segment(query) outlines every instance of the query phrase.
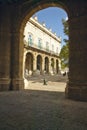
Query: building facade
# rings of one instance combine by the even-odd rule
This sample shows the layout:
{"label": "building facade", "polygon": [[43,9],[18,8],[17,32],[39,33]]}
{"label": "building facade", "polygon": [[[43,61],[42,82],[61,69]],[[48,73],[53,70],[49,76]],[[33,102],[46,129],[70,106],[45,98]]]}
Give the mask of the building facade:
{"label": "building facade", "polygon": [[31,17],[27,23],[25,27],[24,34],[24,66],[23,64],[24,68],[24,75],[25,73],[28,77],[28,75],[41,74],[45,74],[43,73],[50,74],[58,74],[60,67],[59,53],[61,48],[61,38],[57,37],[55,33],[52,33],[51,29],[47,29],[45,25],[45,23],[41,24],[38,21],[37,17],[36,16],[33,18]]}

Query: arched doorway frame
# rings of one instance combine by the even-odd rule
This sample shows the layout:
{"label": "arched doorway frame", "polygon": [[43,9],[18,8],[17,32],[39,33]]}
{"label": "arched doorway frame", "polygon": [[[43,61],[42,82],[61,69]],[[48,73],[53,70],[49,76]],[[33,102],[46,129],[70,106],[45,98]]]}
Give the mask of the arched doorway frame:
{"label": "arched doorway frame", "polygon": [[46,73],[49,73],[49,58],[46,56],[44,60],[45,60],[45,69]]}
{"label": "arched doorway frame", "polygon": [[[18,45],[20,47],[21,46],[21,48],[23,48],[23,46],[21,45],[23,43],[23,32],[24,32],[24,28],[29,18],[36,12],[40,10],[47,8],[47,7],[60,7],[63,9],[67,12],[68,18],[69,19],[69,30],[71,31],[69,33],[70,46],[69,46],[69,51],[71,52],[73,47],[72,48],[73,38],[75,38],[75,36],[73,36],[73,34],[72,34],[72,29],[74,29],[73,31],[76,33],[77,35],[79,31],[78,31],[78,23],[79,23],[79,19],[80,19],[81,21],[80,21],[80,25],[81,23],[84,23],[83,20],[80,17],[81,16],[81,13],[79,9],[77,10],[77,8],[76,8],[76,10],[74,11],[74,9],[73,8],[70,8],[70,1],[69,4],[66,2],[63,1],[63,2],[60,2],[58,1],[58,2],[55,2],[55,0],[51,1],[48,0],[48,4],[47,1],[40,0],[42,1],[37,2],[32,4],[31,6],[29,5],[29,8],[26,8],[26,5],[28,7],[28,2],[24,5],[24,8],[23,8],[24,10],[23,10],[24,12],[22,12],[21,16],[20,16],[21,17],[18,23],[19,23],[18,30],[19,30],[19,35],[18,36],[19,37],[19,42]],[[72,67],[74,69],[74,68],[77,68],[74,65],[71,65],[72,64],[72,59],[74,58],[74,56],[76,56],[76,54],[74,53],[71,54],[71,55],[69,55],[69,82],[67,83],[67,86],[65,91],[66,95],[71,98],[75,98],[75,99],[81,99],[81,97],[84,99],[84,97],[86,97],[86,96],[84,96],[83,91],[84,91],[84,88],[80,88],[79,85],[78,85],[79,83],[77,84],[75,83],[75,78],[76,78],[76,76],[74,76],[75,74],[74,73],[76,73],[76,75],[78,76],[77,81],[78,81],[78,79],[80,80],[80,78],[78,74],[80,72],[80,69],[78,69],[78,71],[75,72],[75,71],[72,72]],[[21,55],[22,56],[23,55],[22,52],[24,52],[22,51],[23,49],[20,49],[20,54],[18,54],[19,55],[19,60]],[[23,62],[23,61],[19,61],[20,62],[19,66],[20,70],[17,70],[20,73],[21,67],[23,67],[20,65],[21,64],[21,62]],[[77,2],[76,4],[74,3],[72,7],[74,7],[74,4],[75,4],[76,7],[77,7],[78,4]],[[76,24],[77,26],[75,31],[75,28],[72,27]],[[82,83],[83,83],[83,78],[84,78],[84,75],[83,75],[82,79],[81,79],[82,81],[81,82],[82,82],[81,85],[82,86]],[[78,68],[78,61],[77,62],[75,61]],[[76,37],[79,43],[79,38],[78,37]],[[76,92],[76,89],[75,86],[77,86],[77,92]],[[74,48],[76,49],[76,46],[74,46]],[[77,56],[77,57],[80,57],[80,55]],[[75,21],[75,17],[77,21]],[[72,56],[72,54],[74,54],[74,56]],[[86,90],[87,90],[87,88],[85,87]],[[80,3],[80,6],[81,6],[81,3]],[[85,63],[85,60],[84,60],[84,63]],[[19,76],[22,77],[22,75]],[[73,87],[70,87],[70,86],[73,86]],[[14,69],[13,71],[15,71]],[[84,26],[81,26],[84,27]],[[83,34],[81,33],[83,35],[84,33]],[[81,73],[83,74],[82,72]],[[78,94],[78,97],[77,97]],[[79,19],[78,18],[79,17]],[[85,17],[84,18],[85,19]],[[82,28],[82,29],[84,29]],[[81,68],[79,67],[79,68]],[[80,94],[80,93],[82,93]],[[72,2],[71,2],[72,3]],[[79,12],[78,11],[79,11]],[[79,12],[80,12],[80,13]],[[86,35],[86,34],[85,34]],[[83,70],[84,71],[84,70]],[[74,77],[74,78],[73,78]],[[70,81],[71,80],[71,81]],[[74,92],[75,92],[75,93]],[[85,94],[86,95],[86,94]]]}
{"label": "arched doorway frame", "polygon": [[[0,67],[1,71],[0,76],[0,90],[9,90],[10,85],[12,90],[16,90],[23,89],[24,84],[23,75],[23,51],[24,47],[23,42],[23,31],[26,23],[28,19],[29,18],[36,12],[47,7],[60,7],[64,9],[67,13],[68,14],[69,30],[69,73],[68,75],[69,79],[67,83],[66,90],[66,95],[70,98],[74,99],[85,100],[87,101],[87,62],[86,58],[87,52],[86,50],[87,46],[87,29],[86,31],[87,23],[87,2],[85,1],[79,0],[79,2],[77,1],[69,0],[71,1],[61,0],[44,0],[36,0],[38,1],[30,0],[24,1],[16,1],[16,3],[10,4],[5,4],[1,5],[1,9],[0,7],[1,13],[0,17],[1,19],[0,23],[1,27],[0,34],[1,38],[0,41],[1,45],[1,49],[0,54],[1,54],[0,58],[2,62],[1,61]],[[3,65],[5,65],[5,69],[3,69]],[[5,53],[4,51],[5,48]]]}
{"label": "arched doorway frame", "polygon": [[[19,26],[20,24],[19,28],[20,32],[20,37],[19,44],[22,44],[22,50],[23,48],[23,44],[24,44],[23,40],[24,34],[23,36],[24,29],[26,25],[27,22],[32,15],[38,11],[39,11],[46,8],[51,7],[57,7],[63,9],[67,14],[69,18],[69,11],[67,6],[62,2],[60,3],[61,2],[56,2],[54,0],[47,2],[48,1],[43,1],[42,3],[42,1],[35,4],[30,7],[32,8],[26,9],[25,13],[21,16],[20,22]],[[25,5],[26,7],[26,4]],[[22,62],[23,64],[23,61]]]}
{"label": "arched doorway frame", "polygon": [[[28,74],[31,75],[32,75],[33,69],[33,59],[34,57],[32,53],[31,52],[27,52],[26,54],[25,63],[25,67],[26,67],[26,63],[28,59]],[[25,69],[26,69],[27,68],[25,68]]]}
{"label": "arched doorway frame", "polygon": [[[25,64],[26,60],[26,56],[29,52],[32,56],[32,57],[34,61],[34,57],[33,53],[28,50],[29,51],[25,51],[23,57],[23,77],[24,79],[25,71]],[[33,61],[32,60],[32,62],[33,62]]]}
{"label": "arched doorway frame", "polygon": [[[52,1],[48,1],[50,2],[44,1],[42,2],[41,0],[40,2],[33,4],[35,5],[31,5],[29,8],[25,9],[27,10],[22,14],[21,13],[20,21],[18,25],[19,25],[18,30],[19,28],[19,47],[21,47],[20,51],[21,50],[19,55],[18,53],[19,57],[20,60],[20,56],[23,56],[22,52],[23,53],[24,40],[23,42],[24,36],[23,32],[24,34],[24,29],[26,25],[27,22],[32,15],[38,11],[39,11],[46,8],[51,7],[57,7],[62,9],[65,10],[65,11],[69,17],[69,12],[67,7],[64,3],[60,2],[62,3],[58,2],[55,2],[54,0]],[[22,67],[23,65],[23,57],[22,59],[19,66],[22,66],[20,68],[24,68]],[[23,75],[21,71],[21,73],[21,78]],[[25,6],[24,8],[26,8],[26,3]],[[28,2],[27,4],[27,8],[28,6]],[[22,69],[18,70],[20,71]]]}
{"label": "arched doorway frame", "polygon": [[37,56],[37,70],[41,71],[39,72],[42,73],[42,57],[39,53]]}
{"label": "arched doorway frame", "polygon": [[[24,31],[24,28],[27,22],[32,15],[39,11],[49,7],[57,7],[63,9],[67,14],[69,18],[70,13],[69,15],[69,11],[68,8],[63,2],[59,3],[61,2],[54,2],[54,0],[52,0],[48,2],[47,1],[39,2],[31,6],[31,8],[27,9],[23,15],[21,17],[20,23],[21,21],[20,28],[20,32],[25,32]],[[20,33],[20,34],[21,34],[22,33]]]}
{"label": "arched doorway frame", "polygon": [[53,1],[49,1],[49,2],[46,1],[37,3],[31,6],[31,8],[27,9],[27,11],[21,16],[20,23],[20,28],[19,26],[20,34],[20,39],[19,44],[21,44],[22,43],[23,45],[23,35],[24,29],[27,22],[32,15],[38,11],[39,11],[46,8],[51,7],[57,7],[62,9],[65,10],[65,11],[67,14],[69,18],[69,11],[67,7],[62,3],[58,2],[54,2],[54,0]]}

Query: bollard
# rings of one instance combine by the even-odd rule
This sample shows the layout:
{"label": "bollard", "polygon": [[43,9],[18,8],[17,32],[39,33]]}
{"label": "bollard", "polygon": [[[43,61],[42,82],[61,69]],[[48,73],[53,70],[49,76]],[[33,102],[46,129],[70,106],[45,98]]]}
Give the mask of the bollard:
{"label": "bollard", "polygon": [[43,85],[47,85],[45,78],[44,77],[43,84]]}

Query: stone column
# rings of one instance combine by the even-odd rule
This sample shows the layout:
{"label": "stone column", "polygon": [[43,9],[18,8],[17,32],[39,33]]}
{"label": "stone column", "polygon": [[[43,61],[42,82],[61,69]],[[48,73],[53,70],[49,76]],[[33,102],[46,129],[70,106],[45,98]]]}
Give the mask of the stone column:
{"label": "stone column", "polygon": [[70,40],[69,51],[70,49],[69,56],[69,80],[66,87],[65,92],[66,96],[69,98],[77,100],[82,100],[87,101],[87,16],[84,12],[84,14],[79,16],[79,14],[76,15],[78,16],[72,17],[69,19],[69,25],[70,31],[69,29]]}
{"label": "stone column", "polygon": [[34,55],[33,62],[33,71],[36,71],[37,69],[37,56]]}
{"label": "stone column", "polygon": [[17,26],[12,32],[12,36],[11,51],[11,89],[13,90],[17,90],[24,89],[24,85],[23,72],[23,55],[24,51],[23,53],[24,49],[23,38],[23,34],[19,35],[18,31],[17,33],[16,30]]}
{"label": "stone column", "polygon": [[54,58],[54,74],[56,74],[56,58]]}
{"label": "stone column", "polygon": [[11,48],[10,46],[11,42],[10,37],[11,39],[10,24],[10,11],[8,7],[7,6],[1,7],[0,5],[0,91],[5,91],[10,89],[10,81],[11,83],[10,73],[11,69],[10,71],[10,62],[11,52]]}
{"label": "stone column", "polygon": [[49,58],[49,74],[53,73],[52,72],[51,60],[51,58]]}
{"label": "stone column", "polygon": [[41,71],[42,75],[44,73],[45,65],[45,59],[43,55],[42,57],[42,73]]}

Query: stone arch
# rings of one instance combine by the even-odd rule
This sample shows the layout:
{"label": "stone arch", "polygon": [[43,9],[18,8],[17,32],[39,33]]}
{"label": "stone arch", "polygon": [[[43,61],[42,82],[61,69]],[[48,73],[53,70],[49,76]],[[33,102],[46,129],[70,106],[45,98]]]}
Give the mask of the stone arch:
{"label": "stone arch", "polygon": [[[65,92],[66,96],[73,99],[86,100],[87,100],[87,81],[87,71],[84,70],[86,70],[87,63],[85,57],[86,53],[85,48],[87,48],[86,42],[87,44],[87,37],[86,39],[87,33],[87,31],[85,30],[87,26],[87,2],[80,0],[79,2],[71,0],[72,1],[68,1],[62,0],[62,3],[61,0],[58,1],[54,0],[47,0],[45,1],[41,0],[40,2],[36,2],[30,9],[27,5],[27,8],[24,10],[28,10],[23,14],[26,16],[25,21],[33,14],[37,11],[38,11],[45,8],[53,6],[54,7],[60,7],[64,9],[67,13],[69,18],[68,23],[69,21],[69,40],[70,38],[69,45],[69,53],[70,51],[69,58],[69,80],[66,87]],[[29,11],[28,8],[31,10],[32,10],[33,7],[33,11],[30,11],[31,13],[28,14]],[[78,50],[79,47],[79,52]],[[77,60],[80,59],[79,61]],[[76,45],[75,43],[76,41]],[[74,65],[73,63],[74,61]]]}
{"label": "stone arch", "polygon": [[66,96],[73,99],[83,100],[87,100],[87,61],[86,57],[87,53],[86,49],[87,47],[87,29],[86,31],[87,23],[87,2],[85,1],[79,0],[79,2],[77,1],[69,0],[71,1],[59,0],[44,0],[36,0],[38,1],[30,0],[32,1],[27,0],[27,1],[18,1],[17,0],[15,4],[14,1],[10,4],[2,4],[2,6],[0,2],[0,28],[1,26],[0,33],[0,60],[2,61],[0,64],[0,90],[9,90],[10,85],[12,90],[16,90],[23,89],[24,87],[23,74],[22,68],[23,70],[23,47],[24,49],[23,40],[23,33],[24,27],[29,18],[36,12],[42,9],[49,7],[60,7],[64,9],[67,13],[69,18],[68,23],[69,21],[69,52],[70,50],[69,59],[69,75],[68,73],[69,78],[65,92]]}
{"label": "stone arch", "polygon": [[[21,22],[20,25],[20,30],[19,28],[20,32],[20,43],[18,44],[22,44],[23,42],[23,36],[24,28],[27,22],[32,15],[38,11],[39,11],[46,8],[51,7],[58,7],[64,9],[69,16],[69,11],[67,6],[65,6],[67,5],[61,2],[60,4],[60,2],[56,2],[53,0],[48,2],[46,1],[41,1],[37,3],[33,4],[28,8],[27,9],[26,7],[26,3],[24,7],[23,5],[24,11],[21,15],[20,22]],[[27,2],[27,7],[28,7],[28,3]]]}
{"label": "stone arch", "polygon": [[45,57],[45,72],[48,73],[49,73],[49,58],[47,57]]}
{"label": "stone arch", "polygon": [[[57,7],[62,9],[65,10],[65,11],[69,17],[70,13],[69,15],[69,10],[66,4],[64,4],[64,2],[59,3],[61,2],[56,2],[53,0],[51,1],[49,0],[49,2],[45,1],[41,1],[36,3],[29,8],[25,8],[27,9],[24,8],[26,7],[22,7],[25,9],[25,10],[21,17],[21,24],[20,31],[24,32],[23,31],[25,26],[30,17],[37,12],[43,9],[50,7]],[[28,3],[27,2],[27,7],[28,7]]]}
{"label": "stone arch", "polygon": [[25,60],[25,72],[26,76],[31,75],[32,75],[33,69],[33,54],[31,52],[27,52]]}

